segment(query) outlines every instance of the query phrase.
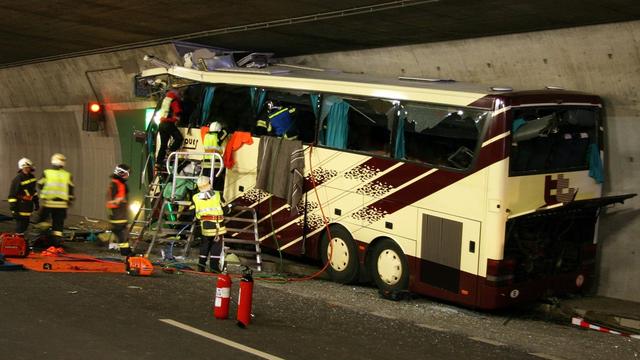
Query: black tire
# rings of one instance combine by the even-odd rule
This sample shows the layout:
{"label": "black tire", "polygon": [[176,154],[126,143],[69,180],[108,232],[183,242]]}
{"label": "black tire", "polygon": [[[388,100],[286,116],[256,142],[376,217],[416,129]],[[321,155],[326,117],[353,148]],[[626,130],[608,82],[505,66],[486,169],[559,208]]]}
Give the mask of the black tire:
{"label": "black tire", "polygon": [[344,284],[354,283],[358,278],[359,274],[359,265],[357,245],[349,232],[344,228],[340,226],[332,226],[330,230],[332,238],[333,250],[330,250],[328,235],[325,231],[320,243],[320,254],[323,264],[327,263],[329,256],[329,250],[332,251],[332,257],[327,269],[332,281]]}
{"label": "black tire", "polygon": [[409,268],[407,258],[401,249],[396,243],[389,239],[383,239],[374,245],[371,251],[368,263],[371,277],[382,294],[396,294],[408,290],[409,276]]}

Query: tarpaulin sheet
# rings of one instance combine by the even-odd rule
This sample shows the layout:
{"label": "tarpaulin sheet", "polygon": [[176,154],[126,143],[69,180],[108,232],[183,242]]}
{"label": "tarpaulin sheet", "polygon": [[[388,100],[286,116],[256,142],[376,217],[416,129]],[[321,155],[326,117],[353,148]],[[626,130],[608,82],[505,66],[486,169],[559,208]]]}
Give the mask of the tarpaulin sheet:
{"label": "tarpaulin sheet", "polygon": [[121,273],[125,273],[125,266],[124,262],[117,262],[101,260],[92,256],[81,254],[67,254],[56,256],[45,256],[39,253],[31,253],[27,258],[11,258],[11,262],[15,264],[21,264],[27,269],[36,271],[47,272],[100,272]]}

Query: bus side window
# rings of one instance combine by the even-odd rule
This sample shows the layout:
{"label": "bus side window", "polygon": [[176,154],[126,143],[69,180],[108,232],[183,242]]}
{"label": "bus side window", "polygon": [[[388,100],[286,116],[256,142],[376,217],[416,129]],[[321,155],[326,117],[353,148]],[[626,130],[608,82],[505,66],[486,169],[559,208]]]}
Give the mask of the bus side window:
{"label": "bus side window", "polygon": [[440,166],[458,169],[466,169],[472,164],[479,138],[480,131],[488,115],[482,111],[470,109],[456,109],[426,104],[408,103],[403,105],[407,115],[404,126],[405,159],[422,162],[435,166]]}
{"label": "bus side window", "polygon": [[368,114],[364,115],[352,110],[349,114],[349,131],[347,148],[351,150],[366,152],[378,155],[389,155],[389,145],[390,133],[386,123],[386,118],[381,119],[377,116]]}

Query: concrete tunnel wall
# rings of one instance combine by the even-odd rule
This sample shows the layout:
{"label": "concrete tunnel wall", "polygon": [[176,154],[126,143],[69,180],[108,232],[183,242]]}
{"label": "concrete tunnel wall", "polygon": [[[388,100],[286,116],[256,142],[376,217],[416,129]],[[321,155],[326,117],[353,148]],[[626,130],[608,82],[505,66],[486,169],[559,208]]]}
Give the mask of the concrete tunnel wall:
{"label": "concrete tunnel wall", "polygon": [[[640,193],[640,161],[639,157],[640,123],[638,118],[640,111],[640,21],[470,39],[466,40],[384,48],[368,50],[310,55],[285,59],[287,63],[337,69],[352,72],[393,76],[412,76],[449,79],[499,86],[511,86],[518,89],[540,89],[550,85],[597,94],[603,97],[606,106],[605,145],[608,150],[605,160],[606,174],[605,194]],[[640,230],[640,198],[636,197],[621,205],[608,209],[599,224],[599,238],[600,250],[598,284],[598,294],[627,300],[640,301],[640,242],[638,234]]]}
{"label": "concrete tunnel wall", "polygon": [[[170,61],[177,61],[177,54],[172,44],[154,47],[81,57],[4,69],[0,71],[0,151],[3,155],[0,161],[0,190],[6,194],[17,169],[17,161],[24,156],[34,161],[37,169],[36,176],[41,176],[42,170],[50,166],[50,158],[53,153],[59,152],[67,156],[67,169],[73,174],[77,200],[68,213],[102,219],[107,218],[104,204],[108,178],[114,165],[121,161],[120,144],[114,115],[119,111],[152,107],[154,103],[135,97],[133,91],[133,73],[125,73],[131,61],[144,66],[143,56],[149,53]],[[100,101],[105,104],[106,123],[103,130],[96,132],[82,131],[85,103],[95,99],[92,84]],[[3,202],[3,208],[8,208],[7,202]]]}
{"label": "concrete tunnel wall", "polygon": [[[448,78],[494,85],[508,85],[517,88],[542,88],[548,84],[600,94],[607,106],[606,144],[608,151],[606,158],[607,182],[605,194],[638,192],[637,176],[640,170],[636,160],[638,131],[636,124],[639,109],[638,88],[640,81],[640,22],[622,23],[481,38],[457,41],[305,56],[285,59],[289,63],[338,68],[345,71],[396,76],[401,75]],[[26,155],[36,162],[38,173],[49,164],[49,156],[56,151],[68,155],[68,169],[74,173],[79,199],[69,213],[105,219],[104,198],[106,179],[113,165],[121,159],[114,114],[121,110],[145,108],[154,105],[133,96],[131,75],[118,67],[132,58],[141,66],[143,54],[151,53],[172,62],[177,62],[177,53],[172,45],[82,57],[0,70],[0,151],[5,154],[0,162],[0,189],[7,189],[16,169],[17,159]],[[638,218],[640,199],[635,198],[625,204],[608,210],[600,222],[599,294],[629,300],[640,301],[639,263],[640,244],[635,235],[640,229]],[[82,132],[81,127],[84,104],[94,96],[84,71],[87,71],[99,97],[108,105],[106,130],[98,133]]]}

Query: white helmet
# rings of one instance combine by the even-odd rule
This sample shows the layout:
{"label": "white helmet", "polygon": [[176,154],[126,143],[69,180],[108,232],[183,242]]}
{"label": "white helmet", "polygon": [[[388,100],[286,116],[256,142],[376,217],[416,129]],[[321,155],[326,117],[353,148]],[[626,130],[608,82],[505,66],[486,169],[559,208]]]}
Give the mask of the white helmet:
{"label": "white helmet", "polygon": [[27,158],[23,158],[18,161],[18,169],[20,170],[27,167],[34,169],[34,168],[33,164],[31,160]]}
{"label": "white helmet", "polygon": [[51,160],[51,164],[55,166],[65,167],[66,158],[63,154],[57,153],[56,153],[52,155]]}
{"label": "white helmet", "polygon": [[203,176],[199,176],[196,182],[196,183],[200,191],[207,191],[211,189],[211,186],[209,177]]}
{"label": "white helmet", "polygon": [[209,127],[209,132],[218,132],[222,130],[222,127],[220,123],[216,121],[215,121],[211,123]]}
{"label": "white helmet", "polygon": [[115,175],[120,177],[123,178],[128,178],[130,173],[130,167],[126,164],[120,164],[115,167],[114,172]]}

